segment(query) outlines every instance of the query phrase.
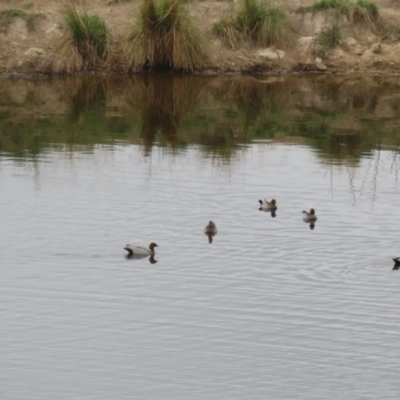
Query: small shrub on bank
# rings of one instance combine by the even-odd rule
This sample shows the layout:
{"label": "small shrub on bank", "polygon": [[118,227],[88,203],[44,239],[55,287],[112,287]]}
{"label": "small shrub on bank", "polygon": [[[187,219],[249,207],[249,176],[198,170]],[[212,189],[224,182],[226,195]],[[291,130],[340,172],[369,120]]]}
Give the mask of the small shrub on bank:
{"label": "small shrub on bank", "polygon": [[347,14],[350,20],[370,21],[377,18],[379,14],[379,10],[377,5],[373,2],[366,0],[359,0],[355,3],[351,2],[347,0],[319,0],[309,7],[305,7],[305,11],[319,12],[329,10],[336,10],[342,14]]}
{"label": "small shrub on bank", "polygon": [[331,9],[334,9],[339,10],[343,12],[347,12],[349,8],[349,2],[345,0],[321,0],[316,2],[307,10],[315,12],[324,11]]}
{"label": "small shrub on bank", "polygon": [[350,12],[351,14],[351,18],[354,19],[366,22],[368,22],[377,18],[379,14],[379,10],[377,5],[374,3],[367,0],[358,0],[355,5],[351,8]]}
{"label": "small shrub on bank", "polygon": [[34,30],[34,20],[37,16],[41,16],[41,14],[29,14],[26,12],[20,9],[7,9],[0,12],[0,31],[5,31],[8,26],[13,20],[15,18],[19,18],[24,19],[27,25],[29,30]]}
{"label": "small shrub on bank", "polygon": [[55,72],[69,72],[84,70],[98,66],[103,61],[107,58],[108,52],[108,34],[105,22],[97,15],[90,16],[85,12],[79,12],[73,5],[66,5],[62,11],[65,23],[67,27],[67,35],[61,44],[58,49],[58,60],[54,65]]}
{"label": "small shrub on bank", "polygon": [[205,67],[208,61],[203,39],[197,29],[190,20],[186,10],[178,0],[143,0],[136,23],[128,37],[128,52],[129,68],[134,70],[149,69],[155,69],[180,70],[186,72]]}
{"label": "small shrub on bank", "polygon": [[342,37],[342,30],[339,24],[334,24],[333,26],[317,35],[316,42],[318,46],[314,54],[322,58],[326,57],[328,51],[333,48],[340,44],[340,41]]}
{"label": "small shrub on bank", "polygon": [[263,3],[257,0],[243,0],[241,8],[236,14],[228,18],[222,19],[214,25],[213,31],[223,39],[224,43],[235,49],[243,40],[251,40],[255,45],[267,46],[274,45],[286,47],[290,40],[291,30],[291,25],[287,13],[282,7],[272,6],[267,3]]}

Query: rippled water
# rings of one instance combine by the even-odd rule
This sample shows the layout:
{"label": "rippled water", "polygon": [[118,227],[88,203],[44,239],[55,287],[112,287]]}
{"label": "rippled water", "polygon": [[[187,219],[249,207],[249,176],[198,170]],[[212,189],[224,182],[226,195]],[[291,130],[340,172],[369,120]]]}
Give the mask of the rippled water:
{"label": "rippled water", "polygon": [[[108,95],[103,100],[76,105],[63,102],[65,87],[52,99],[66,105],[46,114],[38,111],[41,103],[29,100],[2,104],[0,143],[0,225],[2,230],[0,296],[0,355],[1,397],[7,399],[360,399],[375,398],[398,399],[399,332],[400,271],[393,271],[392,257],[400,256],[398,241],[399,197],[396,103],[397,85],[353,86],[352,96],[362,91],[373,91],[373,103],[365,98],[355,114],[347,96],[335,97],[347,84],[329,92],[324,89],[333,83],[294,79],[276,92],[290,100],[285,110],[275,109],[270,96],[260,96],[262,107],[233,104],[238,92],[223,91],[214,80],[215,91],[195,92],[199,102],[189,110],[190,100],[182,103],[167,81],[164,106],[144,107],[139,101],[129,108]],[[125,243],[148,245],[152,240],[158,244],[154,265],[148,259],[126,260]],[[259,209],[259,198],[277,199],[276,218]],[[315,207],[318,219],[313,230],[302,219],[302,210]],[[217,223],[218,233],[211,244],[202,231],[210,219]],[[37,82],[34,95],[44,88]]]}

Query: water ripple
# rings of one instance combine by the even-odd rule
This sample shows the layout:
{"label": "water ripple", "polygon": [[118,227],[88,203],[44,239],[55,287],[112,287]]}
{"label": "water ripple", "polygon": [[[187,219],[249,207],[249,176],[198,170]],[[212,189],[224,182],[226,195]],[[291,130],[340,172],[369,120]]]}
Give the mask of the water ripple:
{"label": "water ripple", "polygon": [[[3,233],[0,303],[2,322],[2,390],[8,399],[31,398],[32,392],[42,399],[103,398],[154,398],[210,399],[279,398],[329,399],[333,397],[397,399],[398,331],[400,326],[396,306],[399,300],[400,275],[393,270],[392,257],[397,256],[397,184],[394,173],[384,172],[376,190],[363,175],[373,154],[363,159],[351,181],[341,166],[325,166],[318,162],[317,155],[305,146],[267,145],[262,142],[251,145],[240,159],[216,166],[194,148],[171,154],[155,147],[150,158],[143,157],[139,146],[96,147],[92,152],[78,155],[48,151],[38,163],[38,171],[6,160],[2,162],[0,216]],[[144,260],[125,260],[125,243],[147,244],[157,242],[156,265]],[[277,199],[276,218],[258,209],[259,198]],[[302,210],[315,207],[318,219],[313,230],[302,221]],[[211,244],[202,231],[210,219],[217,223],[218,233]],[[390,151],[380,153],[382,165],[390,161]]]}

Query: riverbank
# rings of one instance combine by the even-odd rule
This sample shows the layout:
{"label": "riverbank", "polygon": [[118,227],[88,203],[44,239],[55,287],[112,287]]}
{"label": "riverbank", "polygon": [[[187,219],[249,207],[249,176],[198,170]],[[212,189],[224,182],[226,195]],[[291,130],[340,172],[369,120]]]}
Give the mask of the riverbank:
{"label": "riverbank", "polygon": [[[295,1],[283,0],[276,2],[288,11],[293,28],[293,39],[290,45],[285,48],[270,47],[266,48],[255,47],[247,43],[234,50],[227,47],[212,31],[213,24],[223,17],[228,15],[232,8],[238,6],[238,2],[206,0],[207,1],[193,1],[187,5],[194,23],[208,40],[210,56],[209,65],[204,69],[195,73],[208,74],[231,73],[271,73],[309,72],[314,71],[332,73],[371,73],[400,74],[400,2],[393,0],[379,0],[375,2],[379,9],[378,21],[357,23],[348,20],[346,16],[339,17],[331,11],[315,13],[301,11],[310,6],[314,3],[308,0]],[[22,77],[48,73],[48,61],[57,57],[57,49],[65,33],[65,29],[60,12],[61,2],[8,0],[0,4],[0,12],[3,16],[7,10],[20,10],[21,14],[8,19],[2,18],[0,29],[0,75]],[[122,1],[112,0],[92,0],[85,5],[90,14],[97,14],[105,20],[111,35],[112,47],[108,63],[89,73],[126,73],[120,60],[126,35],[133,23],[141,0]],[[324,56],[316,55],[317,37],[328,27],[339,21],[342,33],[339,45],[329,50]]]}

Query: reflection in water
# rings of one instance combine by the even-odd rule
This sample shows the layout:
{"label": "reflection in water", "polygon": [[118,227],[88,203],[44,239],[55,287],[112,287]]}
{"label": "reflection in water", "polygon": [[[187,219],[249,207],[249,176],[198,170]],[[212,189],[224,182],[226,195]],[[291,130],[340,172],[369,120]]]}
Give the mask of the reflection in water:
{"label": "reflection in water", "polygon": [[290,80],[283,79],[276,77],[260,79],[253,77],[244,77],[240,78],[223,78],[216,90],[216,96],[225,102],[232,105],[232,109],[238,114],[238,124],[236,124],[235,135],[242,140],[247,140],[254,136],[262,135],[263,138],[273,138],[274,132],[277,122],[287,110],[291,93],[290,87],[291,85]]}
{"label": "reflection in water", "polygon": [[274,218],[276,217],[276,213],[275,210],[269,210],[265,208],[260,207],[259,210],[262,211],[269,213],[271,213],[271,217]]}
{"label": "reflection in water", "polygon": [[183,118],[194,109],[198,101],[200,91],[203,85],[203,81],[191,76],[184,77],[178,76],[174,76],[169,79],[165,79],[165,77],[152,77],[146,76],[145,78],[135,79],[131,82],[131,87],[129,101],[135,112],[139,114],[142,121],[140,134],[145,145],[145,152],[147,156],[150,153],[153,145],[157,141],[162,143],[166,143],[174,147],[182,143],[182,138],[177,135]]}
{"label": "reflection in water", "polygon": [[108,82],[104,77],[93,80],[82,78],[73,80],[67,89],[68,96],[69,110],[65,117],[65,122],[62,129],[67,144],[71,150],[79,145],[83,142],[87,146],[93,147],[103,138],[104,134],[103,128],[106,122],[106,110],[108,87]]}
{"label": "reflection in water", "polygon": [[[68,85],[67,90],[70,106],[70,110],[67,117],[72,127],[76,124],[82,123],[84,121],[87,123],[96,123],[95,116],[102,118],[104,122],[108,89],[108,81],[104,78],[97,78],[96,80],[92,80],[85,78],[80,78],[73,81]],[[88,116],[90,116],[90,120],[86,120]]]}
{"label": "reflection in water", "polygon": [[143,144],[146,156],[150,154],[153,144],[168,147],[173,149],[196,145],[209,157],[228,160],[248,150],[244,145],[256,140],[306,144],[316,149],[316,156],[329,164],[342,164],[352,167],[358,166],[362,157],[372,157],[374,150],[388,146],[398,147],[400,141],[399,94],[397,89],[399,78],[385,78],[305,77],[227,77],[137,76],[133,78],[85,77],[53,81],[37,82],[33,85],[26,81],[11,82],[5,81],[0,96],[1,115],[0,122],[0,151],[20,157],[36,156],[50,147],[67,145],[71,151],[90,150],[97,144],[107,144],[119,141]]}
{"label": "reflection in water", "polygon": [[212,243],[213,241],[213,237],[218,233],[206,233],[205,231],[206,236],[207,235],[209,243]]}
{"label": "reflection in water", "polygon": [[[109,145],[108,150],[113,151],[113,143],[140,144],[145,156],[149,156],[155,146],[163,147],[163,151],[175,154],[194,146],[215,165],[228,164],[244,155],[253,141],[261,141],[267,145],[284,142],[310,146],[315,150],[314,155],[331,167],[331,192],[333,193],[335,166],[345,165],[354,205],[370,185],[376,193],[379,171],[386,167],[380,163],[380,152],[393,149],[393,169],[397,172],[397,154],[400,148],[400,95],[398,89],[400,78],[366,77],[362,78],[342,77],[190,77],[172,75],[168,76],[137,76],[133,78],[111,77],[82,77],[32,83],[24,81],[10,82],[4,80],[0,98],[0,152],[17,159],[28,159],[34,162],[49,149],[67,149],[72,152],[93,151],[97,145]],[[362,159],[369,159],[370,168],[365,170],[362,186],[357,188],[354,183]]]}
{"label": "reflection in water", "polygon": [[309,222],[309,226],[310,230],[314,230],[315,226],[315,222],[311,222],[310,224]]}
{"label": "reflection in water", "polygon": [[393,259],[394,263],[393,270],[399,270],[400,268],[400,257],[395,258]]}
{"label": "reflection in water", "polygon": [[154,258],[154,255],[149,256],[148,254],[137,254],[129,253],[124,257],[128,260],[137,260],[141,259],[148,258],[150,263],[153,264],[157,263],[159,261]]}
{"label": "reflection in water", "polygon": [[271,217],[275,218],[276,217],[276,213],[275,210],[271,210],[266,208],[261,207],[260,206],[259,211],[263,211],[271,214]]}

